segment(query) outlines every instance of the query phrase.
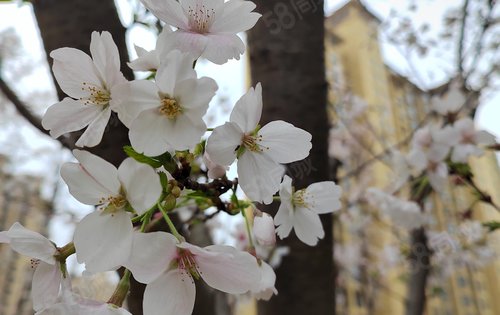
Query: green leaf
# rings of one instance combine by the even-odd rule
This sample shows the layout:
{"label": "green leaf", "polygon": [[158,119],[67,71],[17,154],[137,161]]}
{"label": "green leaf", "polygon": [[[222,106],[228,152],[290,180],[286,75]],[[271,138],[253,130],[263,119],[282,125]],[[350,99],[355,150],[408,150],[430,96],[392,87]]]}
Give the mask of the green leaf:
{"label": "green leaf", "polygon": [[127,155],[135,160],[140,163],[147,164],[153,167],[153,168],[157,168],[162,167],[163,163],[157,159],[152,157],[149,157],[141,153],[136,152],[131,146],[124,146],[123,149],[124,151]]}
{"label": "green leaf", "polygon": [[492,232],[498,229],[500,229],[500,222],[498,221],[489,221],[491,222],[487,222],[483,223],[483,226],[489,229],[490,232]]}

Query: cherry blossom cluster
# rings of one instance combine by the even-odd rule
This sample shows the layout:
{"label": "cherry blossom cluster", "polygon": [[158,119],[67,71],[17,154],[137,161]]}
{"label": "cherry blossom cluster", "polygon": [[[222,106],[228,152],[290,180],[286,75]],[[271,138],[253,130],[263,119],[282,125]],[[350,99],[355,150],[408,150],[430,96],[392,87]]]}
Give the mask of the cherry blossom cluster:
{"label": "cherry blossom cluster", "polygon": [[[116,167],[101,157],[82,149],[72,150],[76,162],[65,163],[61,169],[61,175],[73,197],[84,204],[95,206],[95,210],[77,223],[73,243],[58,247],[40,234],[30,231],[16,223],[8,231],[0,232],[0,242],[9,244],[13,250],[32,258],[34,273],[32,296],[36,314],[130,314],[121,306],[127,294],[130,277],[146,285],[143,303],[144,315],[164,314],[187,315],[192,314],[195,298],[195,281],[202,280],[214,289],[233,294],[250,293],[259,298],[268,299],[276,292],[274,271],[255,250],[256,246],[275,247],[276,234],[282,239],[288,237],[293,229],[298,238],[307,245],[313,246],[325,236],[319,215],[339,210],[341,190],[334,182],[315,183],[303,189],[294,189],[291,177],[285,176],[286,164],[307,158],[311,147],[311,134],[284,121],[273,121],[263,126],[259,124],[262,112],[262,88],[259,83],[239,99],[233,109],[228,122],[215,128],[208,128],[203,118],[218,89],[217,83],[209,77],[198,78],[195,68],[196,62],[200,57],[220,65],[233,58],[239,59],[246,47],[237,34],[253,27],[261,15],[253,11],[256,5],[250,1],[168,0],[142,0],[143,4],[162,21],[167,24],[159,36],[154,50],[149,52],[137,46],[138,58],[128,65],[135,71],[152,71],[150,79],[127,81],[121,72],[118,50],[109,32],[92,32],[89,54],[73,48],[60,48],[52,52],[54,74],[60,87],[68,96],[48,109],[41,123],[54,138],[84,129],[76,144],[80,148],[97,146],[101,142],[111,115],[116,115],[127,128],[131,146],[123,148],[129,157]],[[234,215],[241,213],[246,220],[248,246],[239,249],[223,245],[213,245],[202,248],[186,241],[173,217],[182,208],[191,202],[205,209],[214,207]],[[106,302],[90,301],[72,292],[65,261],[72,253],[85,267],[86,273],[91,274],[126,268],[112,297]],[[191,165],[197,159],[203,159],[207,172],[206,181],[196,182]],[[282,200],[275,218],[256,209],[255,203],[271,204],[275,200]],[[226,171],[237,160],[238,179],[227,180]],[[164,220],[170,232],[151,232],[151,227]],[[240,199],[236,193],[239,186],[248,199]],[[219,194],[232,193],[226,202]],[[208,130],[212,133],[206,140],[201,139]],[[253,209],[253,222],[246,212]]]}

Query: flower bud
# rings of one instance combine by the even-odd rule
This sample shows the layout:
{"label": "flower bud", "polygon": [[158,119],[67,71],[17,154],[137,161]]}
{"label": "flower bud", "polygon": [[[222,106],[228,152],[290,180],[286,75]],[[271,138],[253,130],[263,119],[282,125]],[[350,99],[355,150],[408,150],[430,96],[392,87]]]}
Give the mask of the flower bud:
{"label": "flower bud", "polygon": [[215,163],[211,160],[207,152],[205,152],[203,156],[203,161],[208,170],[208,177],[212,179],[220,178],[224,176],[229,168]]}
{"label": "flower bud", "polygon": [[274,223],[273,219],[270,215],[266,213],[262,213],[262,216],[257,216],[254,218],[253,231],[255,238],[260,245],[271,246],[275,245],[276,241],[276,237]]}

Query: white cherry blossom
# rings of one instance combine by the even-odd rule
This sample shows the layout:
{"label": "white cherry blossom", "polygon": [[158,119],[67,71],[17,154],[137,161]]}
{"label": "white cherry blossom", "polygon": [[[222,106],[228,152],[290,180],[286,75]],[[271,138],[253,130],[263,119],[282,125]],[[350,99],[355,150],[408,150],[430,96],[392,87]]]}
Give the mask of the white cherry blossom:
{"label": "white cherry blossom", "polygon": [[51,106],[47,111],[42,121],[43,127],[50,131],[51,136],[56,138],[69,132],[80,130],[87,127],[85,131],[75,144],[80,147],[93,147],[100,143],[106,126],[109,120],[114,100],[112,96],[111,89],[116,85],[126,81],[120,70],[120,60],[118,50],[109,32],[93,32],[91,37],[90,50],[92,58],[82,51],[67,47],[54,50],[50,55],[54,60],[53,67],[53,72],[56,79],[63,92],[70,96]]}
{"label": "white cherry blossom", "polygon": [[173,32],[169,25],[165,25],[162,31],[158,36],[156,44],[155,49],[150,51],[146,51],[145,49],[135,45],[135,48],[138,58],[128,63],[129,67],[136,71],[156,71],[159,67],[161,62],[169,52],[173,51],[173,43],[167,40],[169,34]]}
{"label": "white cherry blossom", "polygon": [[0,232],[0,243],[8,243],[12,249],[18,253],[32,258],[31,261],[32,268],[35,269],[32,282],[31,294],[34,310],[39,311],[55,303],[58,297],[60,289],[61,281],[63,277],[60,269],[60,265],[55,258],[58,251],[55,245],[49,240],[40,234],[25,228],[20,223],[15,222],[8,231]]}
{"label": "white cherry blossom", "polygon": [[279,192],[281,203],[278,211],[274,219],[275,225],[278,226],[276,230],[278,236],[282,239],[288,236],[293,228],[297,236],[301,241],[310,246],[315,246],[320,238],[324,238],[324,230],[319,215],[333,212],[340,209],[341,205],[340,198],[342,193],[342,189],[332,181],[319,182],[309,185],[307,188],[295,191],[292,185],[292,179],[285,175]]}
{"label": "white cherry blossom", "polygon": [[284,167],[280,165],[301,160],[307,157],[311,148],[311,134],[286,122],[280,120],[271,122],[261,128],[258,124],[262,113],[262,89],[260,83],[254,89],[252,88],[238,100],[230,116],[230,121],[214,129],[207,141],[206,149],[213,162],[222,165],[230,165],[237,158],[237,164],[239,184],[247,196],[252,200],[268,204],[272,202],[273,196],[279,189],[281,179],[284,173]]}
{"label": "white cherry blossom", "polygon": [[470,118],[464,118],[457,121],[453,124],[454,131],[458,134],[458,141],[453,147],[451,156],[452,162],[457,162],[466,163],[470,156],[479,156],[483,154],[483,150],[478,145],[490,145],[495,143],[495,136],[485,131],[476,129],[473,120]]}
{"label": "white cherry blossom", "polygon": [[129,204],[138,214],[142,214],[156,203],[162,190],[159,178],[154,170],[149,165],[141,164],[130,158],[126,159],[117,170],[113,165],[99,157],[85,151],[74,150],[73,154],[80,163],[65,163],[61,169],[61,176],[67,184],[72,195],[80,202],[90,205],[99,205],[98,209],[84,217],[77,225],[75,232],[74,240],[78,262],[86,264],[87,272],[98,272],[116,269],[128,258],[131,249],[133,229],[129,212],[125,211]]}
{"label": "white cherry blossom", "polygon": [[432,97],[431,102],[435,111],[440,114],[444,116],[457,113],[465,104],[467,100],[466,96],[462,89],[459,81],[455,80],[450,83],[446,92],[442,95]]}
{"label": "white cherry blossom", "polygon": [[208,109],[208,105],[218,88],[216,83],[213,79],[205,77],[197,79],[196,73],[192,68],[192,58],[187,54],[183,54],[176,49],[166,56],[157,72],[154,83],[148,80],[133,81],[117,86],[112,92],[117,96],[119,104],[116,108],[119,118],[129,129],[129,135],[131,143],[135,150],[150,156],[161,155],[167,151],[192,149],[200,140],[202,135],[206,132],[206,125],[202,118]]}
{"label": "white cherry blossom", "polygon": [[235,34],[248,30],[254,26],[261,15],[252,11],[256,6],[252,1],[232,0],[226,2],[222,0],[140,0],[146,7],[162,21],[179,29],[167,36],[167,40],[172,42],[175,48],[184,52],[188,52],[198,57],[203,57],[217,64],[223,64],[229,59],[238,58],[246,50],[243,41]]}
{"label": "white cherry blossom", "polygon": [[147,284],[144,295],[143,308],[145,315],[191,315],[195,300],[195,287],[194,280],[203,279],[209,286],[224,292],[234,294],[242,294],[257,286],[261,279],[261,273],[258,268],[257,260],[251,255],[228,246],[214,245],[203,248],[184,242],[179,242],[172,234],[161,232],[139,233],[134,234],[133,254],[125,265],[139,282]]}

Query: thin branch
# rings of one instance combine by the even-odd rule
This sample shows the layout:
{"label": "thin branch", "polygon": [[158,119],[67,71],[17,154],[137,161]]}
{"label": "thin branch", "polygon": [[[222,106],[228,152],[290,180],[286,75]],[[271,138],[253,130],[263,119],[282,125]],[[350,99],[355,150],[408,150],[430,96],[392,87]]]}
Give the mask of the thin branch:
{"label": "thin branch", "polygon": [[463,63],[464,61],[464,47],[465,33],[465,29],[467,17],[469,2],[469,0],[465,0],[464,3],[462,10],[462,20],[460,28],[460,32],[458,44],[458,55],[457,62],[458,74],[463,81],[464,77]]}
{"label": "thin branch", "polygon": [[[24,117],[27,121],[42,133],[50,137],[49,131],[43,128],[40,118],[35,116],[30,110],[27,104],[24,103],[8,85],[0,76],[0,89],[7,98],[15,107],[20,115]],[[58,139],[61,144],[65,147],[71,149],[74,147],[70,144],[62,139]]]}

